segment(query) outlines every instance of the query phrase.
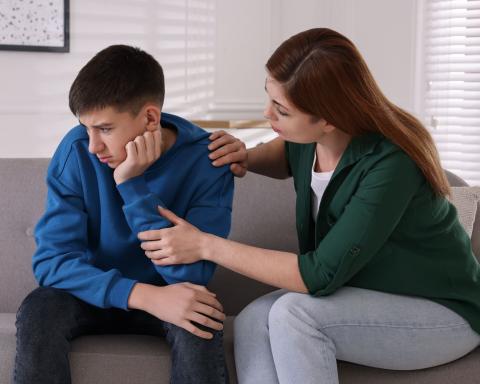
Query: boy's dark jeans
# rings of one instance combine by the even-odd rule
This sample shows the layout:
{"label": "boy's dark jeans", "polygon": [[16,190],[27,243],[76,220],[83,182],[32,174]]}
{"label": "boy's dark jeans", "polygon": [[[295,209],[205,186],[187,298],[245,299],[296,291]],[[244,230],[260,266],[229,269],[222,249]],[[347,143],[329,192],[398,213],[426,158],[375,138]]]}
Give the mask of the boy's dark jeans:
{"label": "boy's dark jeans", "polygon": [[172,362],[171,384],[203,383],[207,384],[228,383],[228,378],[223,347],[223,332],[212,331],[215,337],[211,340],[204,340],[172,324],[164,322],[145,312],[136,310],[126,311],[119,309],[101,309],[84,302],[64,291],[55,288],[41,287],[36,289],[27,296],[18,310],[16,323],[17,331],[17,350],[14,372],[14,384],[66,384],[71,382],[68,354],[70,349],[70,341],[79,336],[89,334],[148,334],[165,338],[170,346]]}

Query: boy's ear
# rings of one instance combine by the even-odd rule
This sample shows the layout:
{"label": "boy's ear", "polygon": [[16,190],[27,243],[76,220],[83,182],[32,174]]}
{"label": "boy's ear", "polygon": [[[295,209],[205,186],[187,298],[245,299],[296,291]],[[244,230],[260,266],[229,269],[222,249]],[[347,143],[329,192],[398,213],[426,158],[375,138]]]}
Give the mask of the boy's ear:
{"label": "boy's ear", "polygon": [[160,109],[156,106],[152,105],[147,105],[144,112],[145,124],[146,130],[150,131],[154,131],[158,129],[160,124],[161,113]]}

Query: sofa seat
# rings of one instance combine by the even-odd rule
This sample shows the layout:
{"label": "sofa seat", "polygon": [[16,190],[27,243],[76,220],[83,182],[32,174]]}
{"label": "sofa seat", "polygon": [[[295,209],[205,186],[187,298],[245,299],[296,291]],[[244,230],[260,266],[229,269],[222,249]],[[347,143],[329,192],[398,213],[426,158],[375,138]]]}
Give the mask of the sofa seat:
{"label": "sofa seat", "polygon": [[[127,334],[129,335],[92,335],[80,337],[72,342],[70,357],[72,384],[116,384],[120,383],[137,384],[151,383],[156,384],[169,384],[170,376],[170,349],[164,340],[155,336]],[[16,327],[15,323],[16,314],[12,313],[0,313],[0,372],[13,372]],[[225,334],[224,338],[227,355],[227,362],[231,377],[231,384],[236,384],[234,363],[232,357],[233,353],[233,316],[229,316],[225,322]],[[0,378],[0,384],[7,384],[9,381],[4,381]]]}
{"label": "sofa seat", "polygon": [[[149,383],[156,384],[168,384],[170,375],[170,362],[169,348],[164,340],[153,336],[137,335],[97,335],[80,337],[73,342],[70,357],[73,384],[116,384],[120,383],[139,384]],[[478,375],[478,361],[480,361],[480,347],[468,355],[454,362],[430,369],[402,372],[371,368],[339,361],[340,382],[363,384],[427,384],[437,383],[474,384],[480,382]],[[11,372],[13,367],[13,356],[12,351],[15,347],[15,313],[0,313],[0,371],[6,370]],[[228,365],[231,378],[230,384],[236,383],[233,359],[233,316],[229,316],[225,323],[225,334],[224,338]]]}

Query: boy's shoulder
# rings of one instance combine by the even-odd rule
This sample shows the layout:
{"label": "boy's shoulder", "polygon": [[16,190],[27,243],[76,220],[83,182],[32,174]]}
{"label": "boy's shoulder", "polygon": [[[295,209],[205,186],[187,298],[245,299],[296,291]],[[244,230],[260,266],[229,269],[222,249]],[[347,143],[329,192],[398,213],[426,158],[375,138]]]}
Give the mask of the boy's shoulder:
{"label": "boy's shoulder", "polygon": [[80,142],[84,142],[88,144],[88,135],[85,128],[81,125],[77,125],[68,131],[66,135],[62,139],[60,143],[57,148],[57,151],[69,151],[76,143]]}
{"label": "boy's shoulder", "polygon": [[174,150],[175,154],[173,154],[178,166],[180,161],[182,167],[190,168],[195,177],[206,181],[210,179],[214,179],[230,174],[230,169],[228,165],[216,167],[211,164],[211,160],[208,156],[210,152],[208,146],[211,142],[209,138],[210,133],[201,128],[189,121],[181,117],[174,115],[162,112],[162,125],[167,124],[173,126],[177,129],[177,142]]}
{"label": "boy's shoulder", "polygon": [[77,125],[68,131],[66,135],[63,137],[54,154],[51,161],[49,170],[53,175],[58,177],[63,171],[77,148],[84,148],[88,149],[88,135],[85,129],[82,125]]}
{"label": "boy's shoulder", "polygon": [[177,137],[181,142],[183,144],[198,145],[202,145],[207,146],[210,142],[208,139],[210,133],[201,128],[190,121],[176,115],[163,112],[162,113],[161,121],[162,125],[171,126],[175,127],[177,130]]}

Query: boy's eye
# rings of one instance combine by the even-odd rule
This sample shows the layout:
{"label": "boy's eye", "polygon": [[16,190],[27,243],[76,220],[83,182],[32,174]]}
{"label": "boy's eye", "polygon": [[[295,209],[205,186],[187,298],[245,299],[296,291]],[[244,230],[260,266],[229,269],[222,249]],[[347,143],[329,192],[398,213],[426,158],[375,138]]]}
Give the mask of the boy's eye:
{"label": "boy's eye", "polygon": [[112,129],[110,128],[100,128],[100,132],[103,133],[110,133],[108,132]]}

